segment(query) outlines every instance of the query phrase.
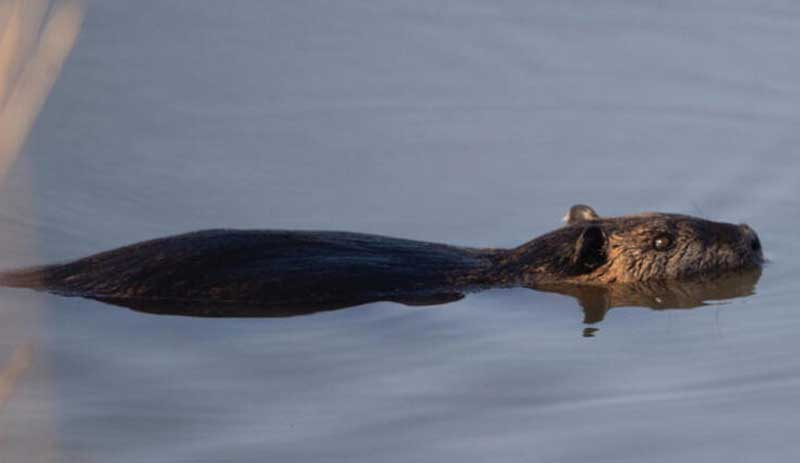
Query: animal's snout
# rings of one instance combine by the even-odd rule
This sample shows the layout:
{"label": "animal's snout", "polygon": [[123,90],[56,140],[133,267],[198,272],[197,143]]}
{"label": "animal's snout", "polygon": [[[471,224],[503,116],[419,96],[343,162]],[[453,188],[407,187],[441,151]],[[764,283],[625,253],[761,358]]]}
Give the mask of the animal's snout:
{"label": "animal's snout", "polygon": [[752,252],[759,256],[762,256],[762,246],[759,238],[755,231],[751,227],[746,224],[742,224],[738,226],[740,227],[745,244]]}

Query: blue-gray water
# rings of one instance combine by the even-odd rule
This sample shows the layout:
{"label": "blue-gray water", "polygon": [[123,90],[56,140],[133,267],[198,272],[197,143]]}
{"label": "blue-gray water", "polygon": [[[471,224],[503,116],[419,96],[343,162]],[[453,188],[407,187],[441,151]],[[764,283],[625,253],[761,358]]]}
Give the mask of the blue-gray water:
{"label": "blue-gray water", "polygon": [[340,229],[476,246],[513,246],[556,227],[571,203],[586,202],[607,216],[659,209],[749,224],[759,232],[769,260],[755,295],[689,310],[612,309],[593,338],[584,338],[581,309],[572,298],[520,289],[487,291],[449,305],[415,308],[381,302],[343,311],[286,319],[212,320],[145,315],[98,303],[11,289],[0,289],[0,366],[21,345],[32,344],[32,360],[0,412],[0,461],[169,462],[373,462],[512,461],[561,462],[788,461],[799,455],[800,383],[797,240],[800,161],[800,5],[793,2],[517,1],[500,2],[100,1],[90,4],[81,36],[0,196],[1,267],[69,259],[147,238],[208,227]]}

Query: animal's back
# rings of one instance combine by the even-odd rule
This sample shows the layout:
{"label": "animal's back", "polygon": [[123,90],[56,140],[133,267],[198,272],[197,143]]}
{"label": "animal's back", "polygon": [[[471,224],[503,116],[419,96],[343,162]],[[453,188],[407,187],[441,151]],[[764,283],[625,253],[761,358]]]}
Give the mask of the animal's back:
{"label": "animal's back", "polygon": [[146,300],[209,300],[245,303],[291,303],[299,298],[306,301],[310,299],[351,301],[355,298],[367,301],[379,298],[391,298],[392,293],[440,287],[487,265],[488,261],[483,251],[425,242],[348,232],[233,230],[207,230],[142,242],[66,263],[16,271],[0,274],[0,285],[45,289],[62,294],[100,298],[124,298]]}

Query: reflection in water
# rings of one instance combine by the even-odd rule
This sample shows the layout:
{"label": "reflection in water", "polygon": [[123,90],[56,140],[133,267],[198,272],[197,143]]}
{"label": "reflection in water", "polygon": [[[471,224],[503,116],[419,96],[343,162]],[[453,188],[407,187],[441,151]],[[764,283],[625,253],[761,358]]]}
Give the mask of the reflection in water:
{"label": "reflection in water", "polygon": [[[704,306],[714,301],[743,297],[754,294],[756,285],[761,275],[761,268],[687,281],[656,281],[598,286],[557,285],[534,288],[542,291],[559,293],[576,298],[584,312],[584,324],[594,324],[602,321],[609,310],[615,307],[640,307],[658,310],[673,309],[690,309]],[[277,302],[247,305],[209,302],[164,300],[147,300],[132,298],[97,298],[99,301],[151,314],[205,317],[289,317],[342,309],[371,302],[388,301],[411,306],[428,306],[445,304],[463,299],[465,294],[444,289],[440,291],[408,292],[387,297],[363,298],[355,296],[350,299],[338,298],[327,303],[309,294],[305,302],[301,296],[289,302]],[[584,336],[591,336],[598,330],[593,327],[586,327]]]}
{"label": "reflection in water", "polygon": [[[538,289],[572,296],[577,299],[584,312],[584,323],[592,325],[602,321],[610,309],[617,307],[642,307],[656,310],[679,309],[691,309],[709,305],[711,302],[748,296],[755,293],[755,287],[761,275],[761,269],[755,269],[744,272],[691,281],[656,281],[639,283],[610,285],[600,287],[556,286]],[[590,325],[583,330],[583,337],[593,337],[599,329]]]}
{"label": "reflection in water", "polygon": [[271,301],[260,303],[228,303],[209,300],[205,301],[172,299],[147,299],[111,297],[86,297],[110,304],[128,308],[136,311],[159,315],[172,315],[198,317],[233,318],[255,317],[262,318],[292,317],[348,308],[373,302],[387,301],[412,306],[428,306],[445,304],[463,299],[465,295],[459,292],[443,290],[439,292],[432,291],[416,292],[411,291],[386,297],[361,297],[357,293],[328,300],[321,300],[314,294],[299,295],[291,300]]}
{"label": "reflection in water", "polygon": [[15,390],[22,375],[31,366],[33,355],[33,344],[28,343],[16,347],[9,358],[0,370],[0,412]]}
{"label": "reflection in water", "polygon": [[584,323],[591,324],[602,321],[609,310],[615,307],[643,307],[657,310],[674,309],[689,309],[708,305],[709,302],[748,296],[754,294],[755,287],[761,275],[761,269],[755,269],[744,272],[739,272],[708,278],[685,281],[654,281],[593,287],[585,286],[553,286],[537,289],[569,295],[576,298],[584,310]]}

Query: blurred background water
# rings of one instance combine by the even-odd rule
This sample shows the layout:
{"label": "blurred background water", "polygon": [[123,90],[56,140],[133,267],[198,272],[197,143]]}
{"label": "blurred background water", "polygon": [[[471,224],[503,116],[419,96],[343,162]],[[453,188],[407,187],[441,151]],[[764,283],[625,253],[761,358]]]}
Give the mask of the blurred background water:
{"label": "blurred background water", "polygon": [[285,319],[211,320],[141,314],[85,300],[0,288],[0,364],[13,365],[13,353],[31,364],[0,411],[0,461],[50,461],[120,462],[405,461],[786,461],[799,453],[797,400],[800,382],[797,249],[800,98],[800,5],[790,2],[471,1],[337,2],[103,0],[89,4],[80,36],[19,158],[0,187],[0,268],[74,258],[139,240],[208,227],[348,230],[474,246],[513,246],[556,227],[570,204],[587,202],[605,216],[656,210],[749,224],[760,233],[769,262],[754,295],[690,310],[612,309],[593,338],[584,338],[581,309],[572,298],[522,289],[486,291],[450,305],[416,308],[382,302],[335,312]]}

